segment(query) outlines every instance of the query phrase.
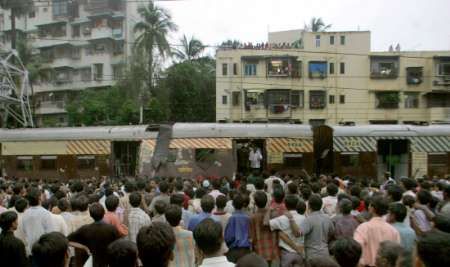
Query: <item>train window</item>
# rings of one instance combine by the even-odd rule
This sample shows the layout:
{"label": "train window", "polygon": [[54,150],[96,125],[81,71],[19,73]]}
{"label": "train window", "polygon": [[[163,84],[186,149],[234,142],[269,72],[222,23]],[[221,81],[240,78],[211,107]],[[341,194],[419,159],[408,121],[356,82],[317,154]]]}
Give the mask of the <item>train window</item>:
{"label": "train window", "polygon": [[195,149],[195,158],[197,162],[203,162],[212,160],[215,152],[215,149],[206,149],[200,148],[202,149]]}
{"label": "train window", "polygon": [[41,164],[41,166],[40,164],[42,170],[55,170],[56,168],[56,156],[41,156],[40,160]]}
{"label": "train window", "polygon": [[95,167],[95,156],[78,156],[77,159],[77,165],[78,169],[94,169]]}
{"label": "train window", "polygon": [[17,165],[17,169],[23,171],[32,171],[33,167],[33,160],[31,156],[18,156],[16,159]]}
{"label": "train window", "polygon": [[302,168],[303,166],[303,155],[300,153],[284,153],[283,156],[283,160],[284,166],[289,167]]}
{"label": "train window", "polygon": [[358,166],[359,162],[359,154],[357,153],[341,153],[341,166],[346,167],[354,167]]}

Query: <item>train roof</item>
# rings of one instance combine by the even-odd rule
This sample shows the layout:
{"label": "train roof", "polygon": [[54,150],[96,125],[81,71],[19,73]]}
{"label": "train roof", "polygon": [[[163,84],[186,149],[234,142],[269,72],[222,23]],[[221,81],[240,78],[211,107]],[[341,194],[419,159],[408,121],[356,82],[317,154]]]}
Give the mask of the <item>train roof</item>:
{"label": "train roof", "polygon": [[65,140],[119,140],[138,140],[156,138],[158,133],[149,131],[149,125],[133,125],[131,126],[111,126],[89,127],[73,127],[51,128],[33,128],[11,129],[0,129],[0,141],[32,141]]}
{"label": "train roof", "polygon": [[310,125],[283,124],[261,124],[239,123],[177,123],[173,125],[172,132],[172,138],[230,138],[256,138],[279,137],[312,137],[313,133]]}
{"label": "train roof", "polygon": [[450,125],[437,125],[423,126],[401,125],[366,125],[362,126],[333,126],[333,135],[336,136],[404,136],[450,136]]}

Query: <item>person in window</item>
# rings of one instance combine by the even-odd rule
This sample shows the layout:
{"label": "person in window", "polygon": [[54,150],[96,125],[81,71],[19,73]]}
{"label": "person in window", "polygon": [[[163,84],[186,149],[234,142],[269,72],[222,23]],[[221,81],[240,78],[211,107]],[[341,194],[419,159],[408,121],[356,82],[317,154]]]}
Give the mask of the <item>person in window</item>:
{"label": "person in window", "polygon": [[250,151],[249,156],[250,165],[253,172],[259,172],[261,167],[261,162],[263,158],[262,154],[260,149],[255,146],[253,146]]}

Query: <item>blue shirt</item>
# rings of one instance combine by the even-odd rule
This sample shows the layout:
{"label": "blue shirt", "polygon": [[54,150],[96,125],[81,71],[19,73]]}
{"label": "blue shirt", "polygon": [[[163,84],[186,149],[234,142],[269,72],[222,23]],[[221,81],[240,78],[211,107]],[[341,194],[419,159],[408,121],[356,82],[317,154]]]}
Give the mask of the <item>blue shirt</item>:
{"label": "blue shirt", "polygon": [[226,243],[229,248],[250,248],[249,236],[250,218],[247,214],[241,211],[235,211],[229,220],[225,230],[224,237]]}
{"label": "blue shirt", "polygon": [[194,215],[189,219],[188,226],[188,230],[193,232],[197,225],[205,219],[211,217],[211,213],[208,213],[202,212],[196,215]]}
{"label": "blue shirt", "polygon": [[403,222],[397,222],[391,225],[399,232],[401,241],[401,245],[405,250],[406,251],[410,253],[412,252],[416,241],[416,235],[414,230]]}

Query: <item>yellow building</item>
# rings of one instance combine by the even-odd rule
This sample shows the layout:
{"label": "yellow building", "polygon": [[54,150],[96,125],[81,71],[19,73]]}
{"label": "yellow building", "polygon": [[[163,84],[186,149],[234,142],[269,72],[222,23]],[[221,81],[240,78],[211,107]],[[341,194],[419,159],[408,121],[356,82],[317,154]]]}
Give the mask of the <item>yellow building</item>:
{"label": "yellow building", "polygon": [[311,124],[388,124],[435,123],[450,122],[450,51],[402,51],[398,48],[387,52],[370,52],[370,31],[320,32],[307,32],[300,30],[287,31],[269,33],[268,43],[260,44],[245,44],[238,47],[225,47],[217,50],[216,83],[216,121],[221,122],[283,122]]}

